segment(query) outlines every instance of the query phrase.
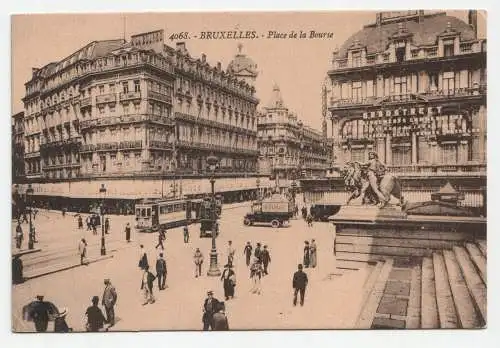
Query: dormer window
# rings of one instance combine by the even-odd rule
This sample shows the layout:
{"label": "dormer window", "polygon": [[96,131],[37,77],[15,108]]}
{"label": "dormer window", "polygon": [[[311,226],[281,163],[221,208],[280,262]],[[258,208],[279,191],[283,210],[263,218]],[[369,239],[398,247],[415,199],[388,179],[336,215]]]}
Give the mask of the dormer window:
{"label": "dormer window", "polygon": [[445,44],[444,45],[444,57],[450,57],[454,55],[454,44],[452,43],[447,43]]}
{"label": "dormer window", "polygon": [[396,59],[398,63],[404,62],[406,53],[406,48],[404,47],[400,47],[396,48]]}
{"label": "dormer window", "polygon": [[355,67],[360,67],[361,65],[361,51],[356,51],[352,53],[352,66]]}

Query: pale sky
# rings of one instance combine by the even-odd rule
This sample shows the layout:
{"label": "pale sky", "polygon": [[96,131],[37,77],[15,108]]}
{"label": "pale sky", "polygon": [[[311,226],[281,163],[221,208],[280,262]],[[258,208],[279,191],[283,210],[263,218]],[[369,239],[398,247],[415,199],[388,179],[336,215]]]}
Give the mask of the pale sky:
{"label": "pale sky", "polygon": [[[47,15],[21,15],[12,17],[12,113],[24,110],[21,100],[25,93],[24,85],[31,77],[31,67],[41,67],[53,61],[59,61],[94,40],[99,40],[123,38],[125,29],[125,37],[128,42],[131,35],[161,29],[165,29],[165,43],[173,47],[178,40],[169,41],[170,34],[188,31],[192,37],[203,31],[255,30],[260,35],[266,36],[272,30],[284,33],[304,31],[329,32],[334,34],[332,39],[248,39],[204,40],[193,38],[184,41],[191,55],[198,58],[204,52],[210,65],[215,65],[219,60],[225,69],[236,53],[238,43],[243,43],[243,53],[252,58],[258,66],[259,75],[256,82],[257,96],[260,100],[259,108],[268,104],[274,83],[279,85],[286,106],[307,124],[321,130],[321,87],[331,63],[332,52],[336,46],[340,47],[346,39],[367,24],[375,22],[375,12],[338,12],[235,13],[170,13]],[[479,12],[479,37],[486,37],[485,17]],[[448,15],[453,15],[467,22],[467,11],[447,11]]]}

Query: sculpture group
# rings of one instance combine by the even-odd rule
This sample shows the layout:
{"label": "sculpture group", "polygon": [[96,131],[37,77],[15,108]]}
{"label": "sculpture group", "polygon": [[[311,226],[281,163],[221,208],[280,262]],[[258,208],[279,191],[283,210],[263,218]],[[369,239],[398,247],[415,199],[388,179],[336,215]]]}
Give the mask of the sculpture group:
{"label": "sculpture group", "polygon": [[352,200],[361,197],[363,205],[375,205],[380,208],[384,208],[389,202],[392,196],[399,200],[399,205],[404,207],[405,203],[402,193],[401,183],[399,179],[390,173],[387,173],[384,164],[378,159],[378,155],[374,152],[369,152],[369,159],[366,163],[354,162],[347,162],[344,167],[339,170],[344,180],[346,188],[351,194],[346,203],[346,206],[350,204]]}

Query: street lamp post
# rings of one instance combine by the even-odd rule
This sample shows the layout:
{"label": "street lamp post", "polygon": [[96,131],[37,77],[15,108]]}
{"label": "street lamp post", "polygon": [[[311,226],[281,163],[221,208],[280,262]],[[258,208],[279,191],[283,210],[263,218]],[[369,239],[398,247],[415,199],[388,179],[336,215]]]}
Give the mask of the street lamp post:
{"label": "street lamp post", "polygon": [[34,249],[34,238],[33,234],[32,217],[32,208],[33,210],[32,203],[32,198],[33,192],[34,192],[31,184],[29,184],[27,189],[26,192],[27,203],[29,204],[29,236],[28,234],[29,239],[28,243],[28,247],[30,250]]}
{"label": "street lamp post", "polygon": [[101,214],[101,225],[102,229],[101,244],[101,254],[102,256],[106,255],[105,238],[105,229],[104,216],[105,218],[104,211],[104,200],[106,192],[106,188],[104,184],[101,184],[99,191],[101,198],[101,206],[100,210]]}
{"label": "street lamp post", "polygon": [[217,165],[219,161],[217,157],[212,155],[207,158],[207,163],[211,172],[210,180],[212,197],[211,198],[211,204],[212,208],[211,213],[212,233],[212,246],[210,254],[210,267],[207,273],[208,276],[220,276],[221,272],[218,266],[217,254],[216,243],[216,223],[217,217],[216,213],[215,190],[214,186],[215,184],[215,172]]}

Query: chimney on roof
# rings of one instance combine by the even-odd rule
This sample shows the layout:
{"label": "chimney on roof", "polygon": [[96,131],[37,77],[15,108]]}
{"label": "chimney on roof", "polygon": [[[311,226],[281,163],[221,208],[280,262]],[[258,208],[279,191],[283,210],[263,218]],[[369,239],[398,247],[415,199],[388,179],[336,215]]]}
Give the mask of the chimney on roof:
{"label": "chimney on roof", "polygon": [[477,37],[477,10],[469,10],[468,15],[468,23],[472,28],[474,32],[475,36],[476,39]]}
{"label": "chimney on roof", "polygon": [[201,59],[202,57],[201,61],[202,59],[202,63],[206,63],[206,56],[203,52]]}
{"label": "chimney on roof", "polygon": [[222,70],[221,65],[221,63],[219,62],[217,62],[217,70],[220,71]]}

